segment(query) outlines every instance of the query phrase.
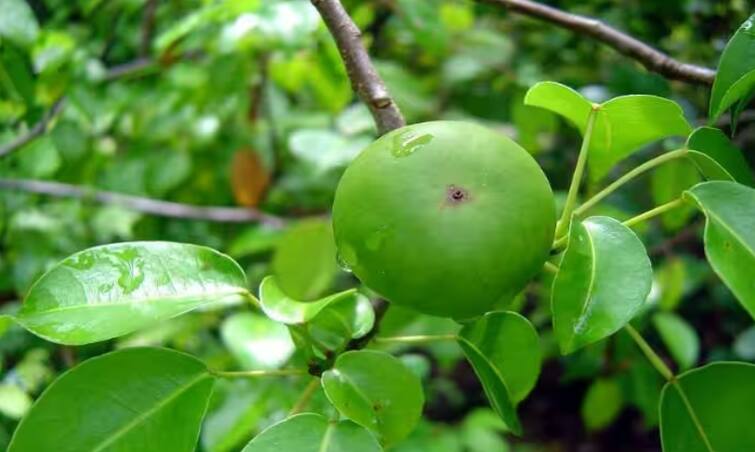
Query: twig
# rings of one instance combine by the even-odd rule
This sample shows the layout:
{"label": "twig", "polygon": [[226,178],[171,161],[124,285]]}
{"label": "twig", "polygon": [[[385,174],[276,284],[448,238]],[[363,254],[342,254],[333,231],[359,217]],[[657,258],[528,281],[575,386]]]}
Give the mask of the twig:
{"label": "twig", "polygon": [[283,226],[285,219],[250,208],[240,208],[217,206],[198,206],[123,194],[114,192],[98,190],[57,182],[22,179],[0,179],[0,190],[14,190],[63,198],[71,198],[95,201],[99,203],[116,205],[139,212],[166,217],[232,223],[259,222],[275,227]]}
{"label": "twig", "polygon": [[335,40],[343,61],[353,89],[368,107],[381,135],[391,130],[404,126],[405,122],[398,107],[392,99],[383,81],[377,72],[361,40],[361,32],[350,17],[339,0],[310,0],[319,12]]}
{"label": "twig", "polygon": [[144,12],[141,27],[140,57],[148,56],[155,27],[155,17],[157,4],[157,0],[147,0],[144,8]]}
{"label": "twig", "polygon": [[65,98],[60,97],[44,115],[41,120],[29,129],[27,133],[17,137],[10,142],[0,146],[0,157],[7,155],[22,147],[26,144],[45,133],[49,124],[62,110],[65,103]]}
{"label": "twig", "polygon": [[568,13],[550,6],[527,0],[479,0],[484,2],[508,8],[510,11],[537,18],[560,26],[578,33],[590,36],[615,49],[620,53],[636,60],[641,63],[649,70],[660,74],[671,79],[706,85],[712,85],[715,75],[715,71],[708,68],[681,62],[627,34],[609,26],[594,18]]}

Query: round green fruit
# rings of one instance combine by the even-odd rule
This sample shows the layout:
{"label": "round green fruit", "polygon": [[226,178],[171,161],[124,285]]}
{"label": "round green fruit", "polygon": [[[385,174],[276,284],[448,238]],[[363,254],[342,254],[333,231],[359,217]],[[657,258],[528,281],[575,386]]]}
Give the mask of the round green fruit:
{"label": "round green fruit", "polygon": [[515,142],[485,127],[471,123],[451,121],[438,121],[411,125],[388,133],[367,147],[347,168],[336,190],[333,212],[334,231],[340,259],[366,285],[392,302],[427,314],[464,319],[472,318],[492,309],[497,302],[512,299],[542,267],[551,247],[555,224],[554,198],[547,179],[533,158]]}

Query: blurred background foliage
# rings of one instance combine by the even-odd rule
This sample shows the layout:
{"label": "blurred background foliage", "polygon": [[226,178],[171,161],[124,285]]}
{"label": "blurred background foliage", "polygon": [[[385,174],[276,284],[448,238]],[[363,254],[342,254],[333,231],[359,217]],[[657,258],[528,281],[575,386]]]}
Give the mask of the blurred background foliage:
{"label": "blurred background foliage", "polygon": [[[48,180],[182,203],[257,208],[288,219],[284,225],[233,224],[157,217],[85,199],[57,198],[9,190],[0,190],[0,311],[15,311],[32,282],[56,261],[88,246],[123,240],[173,240],[208,245],[233,255],[249,270],[251,288],[272,271],[286,276],[305,294],[316,295],[355,285],[355,280],[337,267],[327,216],[336,183],[346,164],[377,134],[368,111],[353,95],[333,41],[309,2],[301,0],[0,0],[0,145],[22,136],[63,98],[62,108],[43,135],[0,160],[0,178]],[[596,102],[624,94],[655,94],[679,101],[691,123],[705,124],[708,87],[664,80],[592,39],[479,2],[458,0],[354,0],[343,2],[360,28],[381,75],[409,122],[445,118],[481,121],[511,136],[535,155],[558,192],[567,187],[579,145],[577,132],[550,113],[522,105],[524,90],[539,80],[555,80],[574,87]],[[505,427],[487,406],[480,386],[454,344],[394,350],[424,379],[427,400],[425,420],[413,435],[393,451],[528,451],[659,450],[657,400],[662,382],[623,333],[567,357],[560,357],[551,335],[547,278],[534,282],[512,307],[528,314],[541,332],[546,361],[538,386],[520,410],[525,430],[523,439],[504,439]],[[30,404],[56,375],[84,359],[118,347],[161,344],[194,353],[218,369],[273,368],[298,357],[284,328],[241,306],[216,311],[192,313],[122,339],[74,349],[49,344],[10,324],[0,324],[0,447],[4,445]],[[692,211],[677,210],[640,230],[654,262],[656,281],[641,326],[678,369],[725,358],[755,361],[755,327],[702,259],[701,218]],[[547,2],[564,10],[597,17],[682,60],[714,67],[728,37],[750,14],[748,0],[590,0],[556,0]],[[235,451],[259,430],[284,417],[307,382],[292,379],[219,382],[201,437],[200,451]],[[612,196],[601,212],[623,219],[673,198],[699,179],[693,166],[681,161],[666,165]],[[453,322],[417,315],[393,306],[383,322],[381,334],[425,334],[458,330]],[[745,111],[735,141],[746,152],[755,143],[755,117]],[[618,166],[616,174],[679,142],[669,140],[652,146]],[[327,410],[321,393],[309,408]]]}

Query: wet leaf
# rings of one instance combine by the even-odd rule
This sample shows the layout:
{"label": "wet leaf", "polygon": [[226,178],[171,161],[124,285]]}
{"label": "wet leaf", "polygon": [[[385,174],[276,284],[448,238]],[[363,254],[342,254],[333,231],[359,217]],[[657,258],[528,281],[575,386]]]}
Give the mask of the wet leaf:
{"label": "wet leaf", "polygon": [[53,342],[74,345],[96,342],[120,336],[198,308],[218,304],[246,293],[246,280],[243,272],[231,258],[209,248],[193,245],[168,242],[127,242],[90,248],[66,258],[42,276],[30,289],[20,310],[15,318],[23,326],[35,334]]}
{"label": "wet leaf", "polygon": [[304,302],[289,297],[283,292],[279,286],[276,278],[272,276],[268,276],[261,282],[259,290],[259,300],[264,313],[273,320],[286,324],[302,324],[310,321],[321,312],[324,308],[340,299],[354,297],[355,293],[355,289],[350,289],[345,291],[330,295],[319,300]]}
{"label": "wet leaf", "polygon": [[643,244],[631,230],[616,220],[608,217],[591,217],[581,222],[573,221],[570,228],[568,245],[561,262],[560,270],[554,280],[551,295],[551,305],[554,329],[562,353],[566,354],[611,335],[628,323],[641,307],[649,293],[652,283],[652,273],[651,264]]}

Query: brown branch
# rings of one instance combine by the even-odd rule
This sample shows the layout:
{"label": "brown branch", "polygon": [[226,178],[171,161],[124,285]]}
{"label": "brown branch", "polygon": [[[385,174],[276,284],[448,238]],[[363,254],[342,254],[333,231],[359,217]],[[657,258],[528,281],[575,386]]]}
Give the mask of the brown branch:
{"label": "brown branch", "polygon": [[29,129],[28,132],[1,146],[0,147],[0,157],[7,155],[22,147],[31,141],[45,133],[50,122],[62,111],[65,102],[65,98],[61,97],[53,105],[44,115],[41,120]]}
{"label": "brown branch", "polygon": [[143,57],[149,55],[150,48],[155,26],[155,18],[157,6],[157,0],[147,0],[144,10],[141,26],[140,56]]}
{"label": "brown branch", "polygon": [[391,130],[404,126],[405,122],[398,107],[392,99],[383,81],[377,72],[361,40],[361,33],[348,14],[339,0],[311,0],[312,4],[316,7],[336,42],[353,89],[368,107],[381,135]]}
{"label": "brown branch", "polygon": [[47,181],[20,179],[0,179],[0,190],[13,190],[62,198],[71,198],[85,200],[91,200],[99,203],[117,205],[132,210],[148,214],[165,217],[233,223],[259,222],[275,227],[280,227],[285,223],[285,219],[250,208],[239,208],[219,206],[198,206],[123,194],[114,192],[98,190],[69,184]]}
{"label": "brown branch", "polygon": [[660,74],[671,79],[706,85],[712,85],[715,75],[715,71],[708,68],[681,62],[627,34],[609,26],[594,18],[568,13],[552,7],[528,0],[478,0],[480,1],[508,8],[510,11],[533,17],[594,38],[613,48],[622,54],[640,62],[649,70]]}

